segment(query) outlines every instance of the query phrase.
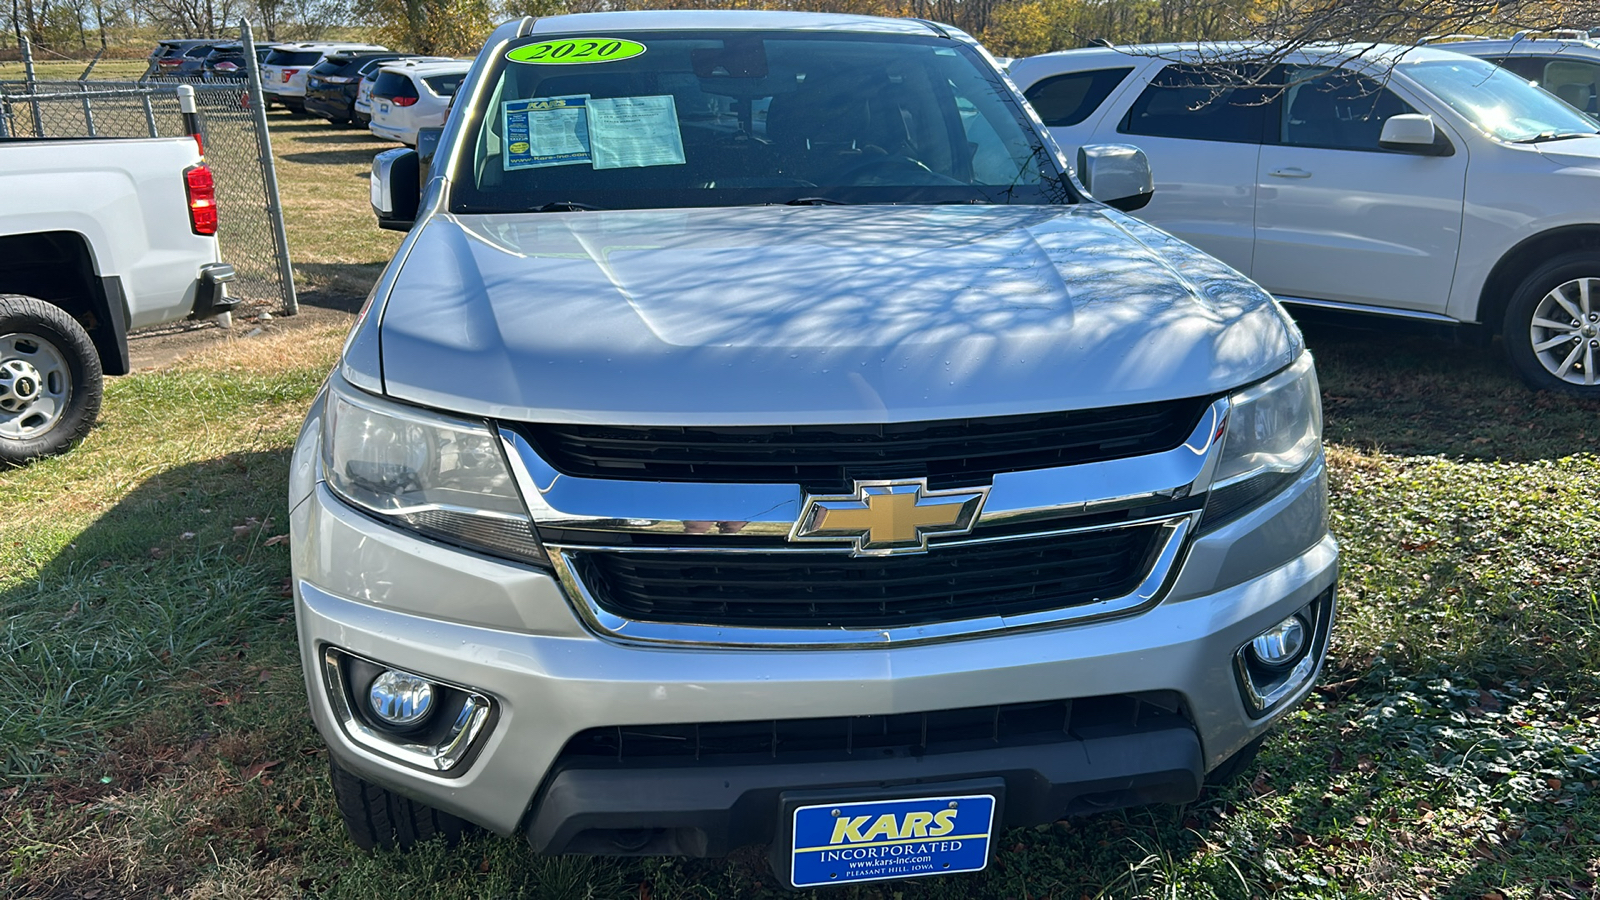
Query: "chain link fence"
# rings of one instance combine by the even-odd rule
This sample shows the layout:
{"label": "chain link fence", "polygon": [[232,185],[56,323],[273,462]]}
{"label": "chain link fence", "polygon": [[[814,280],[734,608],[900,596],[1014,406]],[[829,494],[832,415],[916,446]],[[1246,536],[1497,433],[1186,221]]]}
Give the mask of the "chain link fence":
{"label": "chain link fence", "polygon": [[234,266],[237,275],[228,292],[252,308],[294,314],[298,307],[278,194],[275,170],[249,27],[244,25],[241,36],[250,66],[249,77],[208,81],[164,79],[156,82],[0,80],[0,138],[177,137],[191,133],[180,106],[179,83],[193,87],[206,161],[213,172],[219,215],[220,260]]}

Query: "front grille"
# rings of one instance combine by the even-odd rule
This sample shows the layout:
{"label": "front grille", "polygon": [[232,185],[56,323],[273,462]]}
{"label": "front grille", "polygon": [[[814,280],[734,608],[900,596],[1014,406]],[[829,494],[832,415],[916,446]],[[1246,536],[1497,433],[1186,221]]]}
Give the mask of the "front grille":
{"label": "front grille", "polygon": [[1072,412],[886,424],[755,427],[637,427],[598,425],[530,424],[519,426],[543,459],[558,471],[573,476],[635,480],[799,484],[814,488],[847,489],[858,479],[928,477],[933,484],[985,481],[994,474],[1093,462],[1172,450],[1189,437],[1210,400],[1192,399]]}
{"label": "front grille", "polygon": [[907,756],[1086,739],[1184,723],[1186,719],[1177,693],[1163,691],[1131,695],[1115,695],[893,715],[664,725],[604,727],[585,730],[569,741],[559,757],[562,762],[592,765],[609,761],[626,765],[703,760],[721,764],[760,763],[772,760],[814,761]]}
{"label": "front grille", "polygon": [[635,621],[732,626],[783,627],[893,627],[1067,608],[1130,594],[1148,569],[1163,529],[1157,524],[957,546],[932,546],[928,553],[891,557],[857,557],[821,552],[679,553],[592,551],[575,553],[578,572],[601,609]]}

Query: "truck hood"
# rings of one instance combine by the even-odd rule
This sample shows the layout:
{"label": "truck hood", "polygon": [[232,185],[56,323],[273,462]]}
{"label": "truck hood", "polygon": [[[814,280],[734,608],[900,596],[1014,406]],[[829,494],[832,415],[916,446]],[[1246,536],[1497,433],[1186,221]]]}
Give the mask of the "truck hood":
{"label": "truck hood", "polygon": [[1559,165],[1600,171],[1600,135],[1584,137],[1545,141],[1534,145],[1542,155]]}
{"label": "truck hood", "polygon": [[397,399],[466,414],[526,421],[626,424],[843,424],[1014,414],[1110,406],[1219,393],[1268,375],[1292,361],[1303,347],[1297,329],[1271,298],[1241,275],[1160,231],[1101,206],[759,207],[432,217],[415,237],[381,312],[379,331],[383,390]]}

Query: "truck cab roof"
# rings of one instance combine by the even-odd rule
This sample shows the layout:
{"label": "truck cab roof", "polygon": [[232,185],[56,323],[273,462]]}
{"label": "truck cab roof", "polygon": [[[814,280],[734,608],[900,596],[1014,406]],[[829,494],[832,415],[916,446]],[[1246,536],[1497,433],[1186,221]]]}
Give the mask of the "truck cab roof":
{"label": "truck cab roof", "polygon": [[641,10],[576,14],[542,17],[535,22],[529,34],[589,32],[594,33],[612,33],[636,31],[715,30],[826,31],[859,33],[944,34],[948,29],[920,19],[898,19],[846,14],[749,10]]}

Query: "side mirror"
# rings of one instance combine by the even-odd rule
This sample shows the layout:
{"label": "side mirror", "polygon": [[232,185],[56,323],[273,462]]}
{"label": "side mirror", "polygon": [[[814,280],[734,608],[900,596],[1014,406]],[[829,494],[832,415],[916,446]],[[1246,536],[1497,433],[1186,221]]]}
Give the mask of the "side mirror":
{"label": "side mirror", "polygon": [[1414,153],[1424,155],[1451,155],[1454,147],[1438,131],[1431,117],[1423,114],[1400,114],[1389,117],[1384,123],[1379,140],[1379,145],[1382,149]]}
{"label": "side mirror", "polygon": [[421,173],[417,151],[407,148],[395,148],[374,156],[370,181],[371,205],[381,228],[407,231],[413,226],[418,210],[421,193],[420,179]]}
{"label": "side mirror", "polygon": [[1147,205],[1153,197],[1153,177],[1147,157],[1140,148],[1125,144],[1098,144],[1080,147],[1078,153],[1078,169],[1079,177],[1094,199],[1125,212],[1137,211]]}
{"label": "side mirror", "polygon": [[420,183],[425,183],[444,131],[443,127],[425,127],[418,130],[416,147],[418,159]]}

